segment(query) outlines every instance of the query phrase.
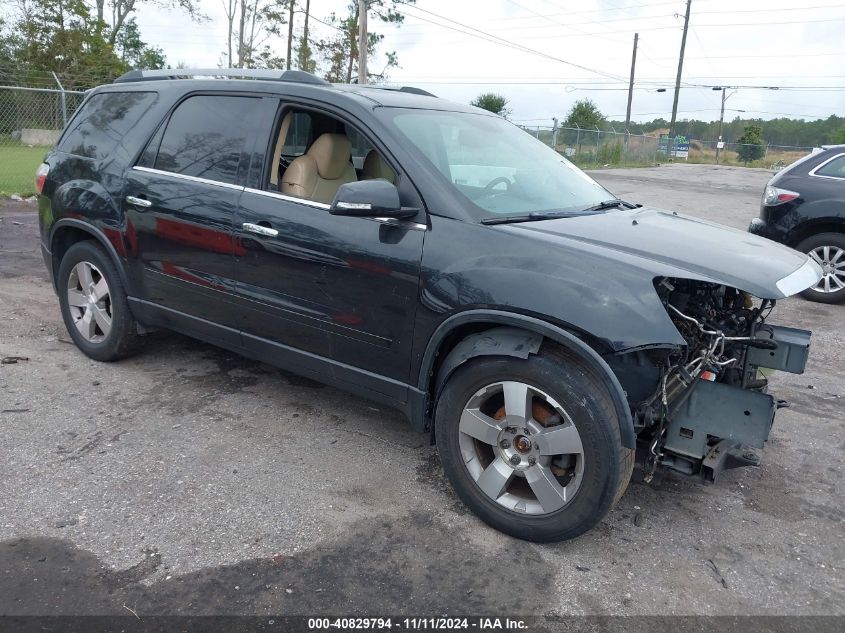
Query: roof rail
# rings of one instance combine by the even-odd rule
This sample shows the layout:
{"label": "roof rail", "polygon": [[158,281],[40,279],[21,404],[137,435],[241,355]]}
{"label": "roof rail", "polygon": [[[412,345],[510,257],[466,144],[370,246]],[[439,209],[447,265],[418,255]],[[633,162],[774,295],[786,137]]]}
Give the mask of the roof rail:
{"label": "roof rail", "polygon": [[[400,86],[375,84],[360,85],[362,87],[393,91],[426,96],[436,97],[436,95],[423,89],[412,86]],[[359,84],[351,84],[357,86]]]}
{"label": "roof rail", "polygon": [[437,96],[430,92],[423,89],[412,86],[403,86],[399,88],[399,92],[404,92],[418,95],[435,97]]}
{"label": "roof rail", "polygon": [[197,77],[232,78],[241,78],[314,84],[323,85],[330,85],[328,82],[312,74],[303,71],[293,70],[252,69],[234,68],[192,69],[174,68],[176,69],[144,70],[132,70],[115,79],[113,83],[121,83],[170,79],[188,79]]}

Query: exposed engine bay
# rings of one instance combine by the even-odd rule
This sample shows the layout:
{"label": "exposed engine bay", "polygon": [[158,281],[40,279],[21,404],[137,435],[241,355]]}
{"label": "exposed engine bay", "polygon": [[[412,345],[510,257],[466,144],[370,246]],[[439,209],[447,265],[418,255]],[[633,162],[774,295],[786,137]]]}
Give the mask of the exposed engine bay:
{"label": "exposed engine bay", "polygon": [[627,391],[639,439],[648,446],[644,480],[650,481],[657,467],[662,466],[690,475],[700,475],[711,482],[725,468],[760,464],[760,452],[768,437],[777,409],[787,405],[767,393],[768,381],[765,368],[803,374],[810,342],[810,332],[766,324],[776,302],[755,299],[745,292],[722,285],[687,279],[659,278],[654,282],[657,292],[677,330],[687,342],[687,346],[671,350],[651,350],[615,359],[611,364]]}

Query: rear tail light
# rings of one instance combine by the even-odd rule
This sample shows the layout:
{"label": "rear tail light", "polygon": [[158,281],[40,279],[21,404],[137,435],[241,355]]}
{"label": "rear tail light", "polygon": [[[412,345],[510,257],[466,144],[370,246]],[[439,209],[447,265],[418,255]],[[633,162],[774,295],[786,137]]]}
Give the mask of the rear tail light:
{"label": "rear tail light", "polygon": [[771,186],[766,186],[763,197],[763,204],[767,206],[776,206],[797,199],[800,195],[799,193]]}
{"label": "rear tail light", "polygon": [[42,163],[38,168],[35,174],[35,186],[38,193],[42,193],[43,187],[50,169],[48,164]]}

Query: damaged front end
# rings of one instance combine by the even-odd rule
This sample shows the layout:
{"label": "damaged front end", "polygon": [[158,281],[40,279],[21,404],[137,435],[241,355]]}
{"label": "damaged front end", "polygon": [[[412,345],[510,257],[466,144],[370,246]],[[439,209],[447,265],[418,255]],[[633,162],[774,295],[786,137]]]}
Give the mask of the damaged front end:
{"label": "damaged front end", "polygon": [[645,467],[645,480],[650,481],[658,465],[713,481],[723,469],[760,464],[760,452],[768,438],[776,410],[788,404],[767,393],[769,369],[803,374],[807,361],[811,332],[767,324],[766,320],[775,304],[773,300],[755,300],[748,293],[723,285],[693,280],[662,277],[655,281],[656,290],[673,323],[686,342],[686,346],[672,351],[641,352],[615,363],[616,372],[635,369],[638,377],[629,394],[639,438],[649,447]]}

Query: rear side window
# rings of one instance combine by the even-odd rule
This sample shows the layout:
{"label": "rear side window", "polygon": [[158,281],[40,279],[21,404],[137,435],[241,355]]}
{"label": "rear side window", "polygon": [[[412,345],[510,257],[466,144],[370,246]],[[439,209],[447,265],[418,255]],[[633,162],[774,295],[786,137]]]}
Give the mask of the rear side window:
{"label": "rear side window", "polygon": [[820,176],[824,176],[836,178],[845,179],[845,153],[832,159],[815,170],[815,175]]}
{"label": "rear side window", "polygon": [[102,159],[111,154],[129,130],[136,125],[138,121],[156,100],[157,94],[153,92],[105,92],[93,95],[85,101],[58,145],[59,151],[94,159]]}
{"label": "rear side window", "polygon": [[154,165],[156,169],[232,184],[237,182],[238,167],[254,122],[259,118],[260,98],[201,95],[188,98],[178,106],[171,116],[163,133]]}

